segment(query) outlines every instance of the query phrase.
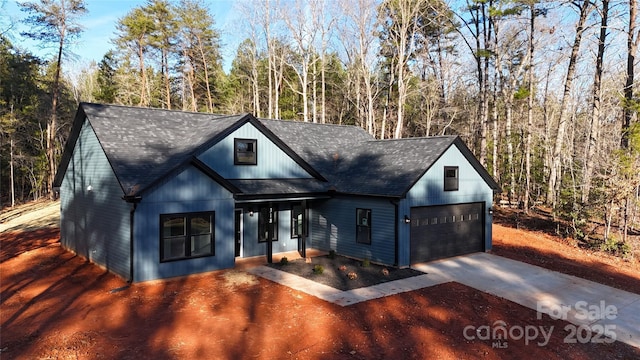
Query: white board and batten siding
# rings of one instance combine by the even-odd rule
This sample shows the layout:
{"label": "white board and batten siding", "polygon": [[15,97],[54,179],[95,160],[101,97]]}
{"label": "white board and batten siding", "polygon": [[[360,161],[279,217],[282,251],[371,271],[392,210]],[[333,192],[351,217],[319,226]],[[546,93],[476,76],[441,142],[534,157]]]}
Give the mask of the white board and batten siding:
{"label": "white board and batten siding", "polygon": [[76,143],[72,156],[60,187],[61,209],[61,242],[63,246],[126,279],[130,272],[130,205],[122,200],[123,191],[89,122],[85,120]]}

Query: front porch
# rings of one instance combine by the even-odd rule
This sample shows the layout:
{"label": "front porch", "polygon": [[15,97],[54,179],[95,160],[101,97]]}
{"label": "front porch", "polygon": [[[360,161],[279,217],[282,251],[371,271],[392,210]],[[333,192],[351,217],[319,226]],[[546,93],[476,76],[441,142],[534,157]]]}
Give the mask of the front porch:
{"label": "front porch", "polygon": [[[234,269],[239,270],[246,270],[260,266],[268,263],[268,259],[263,255],[244,258],[235,258],[235,264]],[[289,261],[302,258],[298,251],[289,251],[272,254],[274,263],[280,262],[283,257],[287,257]],[[306,254],[308,258],[327,255],[328,252],[316,249],[306,249]]]}

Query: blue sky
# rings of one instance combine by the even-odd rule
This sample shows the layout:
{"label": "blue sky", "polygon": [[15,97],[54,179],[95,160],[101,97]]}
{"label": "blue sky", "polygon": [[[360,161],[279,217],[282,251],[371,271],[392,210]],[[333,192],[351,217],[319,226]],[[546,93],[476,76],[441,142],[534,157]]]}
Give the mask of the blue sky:
{"label": "blue sky", "polygon": [[[79,20],[85,29],[78,40],[68,49],[77,56],[66,59],[79,63],[87,63],[93,60],[98,63],[109,49],[114,47],[111,43],[115,33],[117,20],[124,16],[135,7],[145,4],[146,0],[86,0],[88,13]],[[19,33],[27,28],[20,21],[26,17],[27,13],[21,11],[15,0],[0,0],[0,34],[10,27],[8,35],[13,44],[27,50],[37,56],[46,59],[53,57],[55,53],[55,44],[43,48],[40,43],[21,37]],[[221,32],[223,45],[222,54],[225,61],[225,69],[234,56],[237,45],[241,40],[233,37],[233,0],[205,0],[216,22],[216,28]]]}

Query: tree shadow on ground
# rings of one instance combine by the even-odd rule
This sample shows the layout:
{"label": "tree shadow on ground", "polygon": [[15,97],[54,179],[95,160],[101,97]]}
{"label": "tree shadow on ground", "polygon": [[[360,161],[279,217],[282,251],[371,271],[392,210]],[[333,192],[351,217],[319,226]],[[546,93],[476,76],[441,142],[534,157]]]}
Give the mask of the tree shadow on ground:
{"label": "tree shadow on ground", "polygon": [[18,231],[13,231],[0,233],[0,242],[2,245],[0,248],[0,263],[31,250],[57,243],[59,242],[60,232],[58,228],[43,228],[33,231],[26,232]]}

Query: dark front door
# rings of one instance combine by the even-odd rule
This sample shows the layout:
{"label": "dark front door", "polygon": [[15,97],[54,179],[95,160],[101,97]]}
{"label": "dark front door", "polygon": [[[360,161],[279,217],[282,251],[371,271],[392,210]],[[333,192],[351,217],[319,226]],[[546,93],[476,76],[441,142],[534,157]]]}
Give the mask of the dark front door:
{"label": "dark front door", "polygon": [[307,226],[307,214],[306,201],[301,202],[303,203],[293,205],[292,210],[291,219],[292,237],[297,237],[298,243],[298,251],[301,257],[306,257],[306,248]]}
{"label": "dark front door", "polygon": [[241,209],[236,209],[235,212],[235,217],[234,221],[235,225],[235,257],[237,257],[241,256],[242,242],[242,215],[243,213]]}
{"label": "dark front door", "polygon": [[268,263],[272,263],[273,245],[273,241],[278,241],[278,210],[276,206],[277,205],[271,205],[267,206],[260,207],[258,222],[258,242],[266,242],[267,258]]}

